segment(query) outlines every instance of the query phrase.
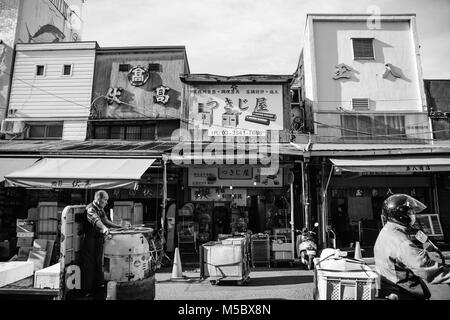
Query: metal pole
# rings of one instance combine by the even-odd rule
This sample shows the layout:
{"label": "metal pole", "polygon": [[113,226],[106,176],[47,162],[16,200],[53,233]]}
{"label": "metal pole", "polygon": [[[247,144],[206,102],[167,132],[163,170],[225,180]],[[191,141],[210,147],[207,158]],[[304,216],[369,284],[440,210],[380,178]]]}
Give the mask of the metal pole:
{"label": "metal pole", "polygon": [[165,227],[166,210],[167,192],[167,158],[163,157],[163,195],[162,206],[161,223],[162,232],[161,234],[162,242],[164,245],[165,241],[164,235]]}
{"label": "metal pole", "polygon": [[308,164],[303,161],[301,162],[302,180],[302,190],[303,212],[303,226],[309,229],[310,227],[309,198],[308,179],[308,170],[307,165]]}
{"label": "metal pole", "polygon": [[294,260],[295,254],[295,243],[294,239],[295,235],[294,226],[294,185],[293,180],[290,185],[290,204],[291,222],[290,220],[291,228],[291,243],[292,257]]}

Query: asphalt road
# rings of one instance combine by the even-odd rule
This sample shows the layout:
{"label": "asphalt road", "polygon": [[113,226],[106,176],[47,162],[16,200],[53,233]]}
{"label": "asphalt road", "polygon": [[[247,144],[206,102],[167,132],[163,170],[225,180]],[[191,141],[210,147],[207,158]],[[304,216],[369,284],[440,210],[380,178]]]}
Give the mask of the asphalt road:
{"label": "asphalt road", "polygon": [[[247,284],[239,285],[233,282],[226,282],[216,285],[212,285],[209,280],[200,280],[198,270],[190,270],[183,272],[185,279],[180,281],[171,281],[171,270],[169,269],[159,271],[156,275],[156,300],[233,300],[266,299],[305,300],[312,300],[313,284],[313,272],[296,267],[294,268],[260,268],[252,269],[250,275],[250,280]],[[450,300],[450,285],[446,284],[440,285],[433,285],[427,284],[432,295],[431,300]],[[373,258],[365,259],[369,266],[373,267]]]}
{"label": "asphalt road", "polygon": [[224,282],[216,285],[212,285],[209,280],[200,281],[198,272],[184,272],[185,280],[177,281],[171,281],[171,272],[158,272],[156,275],[156,300],[237,300],[260,299],[312,300],[313,280],[313,272],[296,268],[257,268],[251,270],[249,283],[242,285],[238,285],[234,282]]}

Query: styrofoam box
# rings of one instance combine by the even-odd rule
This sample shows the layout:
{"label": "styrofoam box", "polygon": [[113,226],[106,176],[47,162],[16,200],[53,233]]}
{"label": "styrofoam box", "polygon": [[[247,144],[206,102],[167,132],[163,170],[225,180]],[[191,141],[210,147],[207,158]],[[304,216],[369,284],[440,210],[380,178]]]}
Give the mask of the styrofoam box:
{"label": "styrofoam box", "polygon": [[289,253],[292,249],[292,244],[290,243],[283,243],[273,242],[272,245],[272,250],[275,251],[289,251]]}
{"label": "styrofoam box", "polygon": [[33,262],[21,261],[15,261],[11,262],[0,262],[0,287],[10,284],[28,277],[32,276],[34,271],[34,266]]}
{"label": "styrofoam box", "polygon": [[34,288],[53,289],[59,289],[60,283],[60,263],[58,263],[46,268],[36,271],[34,277]]}

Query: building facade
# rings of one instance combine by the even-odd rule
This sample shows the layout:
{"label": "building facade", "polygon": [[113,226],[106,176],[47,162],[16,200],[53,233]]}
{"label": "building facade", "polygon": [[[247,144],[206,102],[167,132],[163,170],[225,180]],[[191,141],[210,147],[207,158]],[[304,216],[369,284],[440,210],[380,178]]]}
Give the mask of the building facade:
{"label": "building facade", "polygon": [[6,117],[7,98],[9,93],[14,59],[14,44],[23,43],[62,42],[72,42],[81,40],[83,25],[82,19],[84,0],[72,0],[68,1],[58,0],[2,0],[0,3],[0,121]]}
{"label": "building facade", "polygon": [[97,44],[93,42],[74,42],[70,43],[16,44],[15,63],[9,100],[8,115],[4,123],[5,133],[13,139],[46,139],[85,140],[86,136],[87,121],[90,114],[91,97],[94,77],[94,68]]}
{"label": "building facade", "polygon": [[[441,172],[449,171],[447,149],[443,146],[434,149],[431,121],[428,114],[423,82],[415,15],[381,15],[376,26],[372,25],[368,15],[332,15],[311,14],[307,17],[304,45],[296,75],[303,96],[305,109],[311,110],[314,126],[308,137],[299,133],[294,140],[298,143],[307,143],[304,152],[305,179],[309,179],[307,195],[310,205],[305,211],[305,220],[317,220],[321,227],[321,241],[326,245],[329,235],[327,229],[331,226],[337,234],[338,246],[345,247],[358,240],[365,246],[372,246],[383,223],[381,219],[381,206],[385,198],[393,193],[408,193],[428,205],[423,219],[439,220],[448,214],[446,210],[439,210],[438,177]],[[441,241],[445,237],[441,228],[432,234]]]}

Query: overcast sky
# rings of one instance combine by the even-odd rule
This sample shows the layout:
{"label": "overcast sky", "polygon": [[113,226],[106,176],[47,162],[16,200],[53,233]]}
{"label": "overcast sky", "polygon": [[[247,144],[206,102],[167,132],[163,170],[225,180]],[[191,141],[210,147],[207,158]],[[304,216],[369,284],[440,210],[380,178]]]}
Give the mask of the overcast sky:
{"label": "overcast sky", "polygon": [[102,46],[153,46],[182,45],[186,46],[191,73],[207,73],[223,75],[232,75],[256,73],[283,74],[290,74],[295,71],[302,46],[306,13],[367,13],[369,6],[378,6],[382,14],[393,13],[416,13],[424,77],[428,79],[450,79],[450,0],[158,0],[87,0],[84,10],[84,27],[83,40],[95,40]]}

